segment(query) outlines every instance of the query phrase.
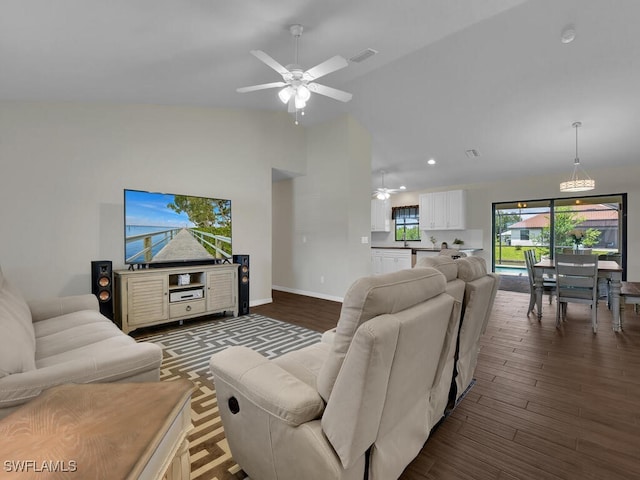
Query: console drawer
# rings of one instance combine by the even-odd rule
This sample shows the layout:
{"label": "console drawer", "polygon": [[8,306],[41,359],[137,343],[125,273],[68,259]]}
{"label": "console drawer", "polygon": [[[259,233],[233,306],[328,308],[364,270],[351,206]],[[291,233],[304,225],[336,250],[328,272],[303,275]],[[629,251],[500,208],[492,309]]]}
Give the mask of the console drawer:
{"label": "console drawer", "polygon": [[170,318],[176,318],[194,315],[197,314],[203,314],[205,311],[205,299],[201,299],[199,300],[187,301],[170,303],[169,308]]}

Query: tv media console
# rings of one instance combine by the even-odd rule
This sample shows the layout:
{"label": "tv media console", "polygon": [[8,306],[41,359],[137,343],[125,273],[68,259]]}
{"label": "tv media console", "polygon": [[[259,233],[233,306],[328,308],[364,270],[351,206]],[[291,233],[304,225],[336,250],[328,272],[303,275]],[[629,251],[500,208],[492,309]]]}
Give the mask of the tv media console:
{"label": "tv media console", "polygon": [[238,316],[238,264],[217,264],[209,265],[131,270],[119,270],[114,272],[115,290],[115,320],[124,333],[140,328],[217,313],[231,312],[234,316]]}

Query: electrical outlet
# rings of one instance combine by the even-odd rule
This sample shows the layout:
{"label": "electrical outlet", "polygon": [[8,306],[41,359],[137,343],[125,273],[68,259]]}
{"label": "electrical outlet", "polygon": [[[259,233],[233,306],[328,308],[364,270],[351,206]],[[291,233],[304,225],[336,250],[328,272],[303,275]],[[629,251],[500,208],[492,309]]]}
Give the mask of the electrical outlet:
{"label": "electrical outlet", "polygon": [[324,284],[325,279],[323,275],[321,275],[320,278],[320,283],[323,284]]}
{"label": "electrical outlet", "polygon": [[368,244],[369,242],[369,240],[367,236],[363,236],[362,238],[361,236],[361,243],[364,244]]}

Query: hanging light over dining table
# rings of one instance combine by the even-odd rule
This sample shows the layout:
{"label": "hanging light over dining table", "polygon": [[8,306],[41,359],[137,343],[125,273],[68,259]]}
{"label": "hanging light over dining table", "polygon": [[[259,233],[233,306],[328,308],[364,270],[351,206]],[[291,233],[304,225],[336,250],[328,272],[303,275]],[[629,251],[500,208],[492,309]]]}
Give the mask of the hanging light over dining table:
{"label": "hanging light over dining table", "polygon": [[595,187],[595,180],[591,179],[584,169],[581,166],[578,154],[578,128],[582,126],[582,122],[574,122],[571,126],[575,128],[576,134],[576,152],[574,162],[574,167],[570,179],[560,183],[560,192],[577,192],[593,190]]}

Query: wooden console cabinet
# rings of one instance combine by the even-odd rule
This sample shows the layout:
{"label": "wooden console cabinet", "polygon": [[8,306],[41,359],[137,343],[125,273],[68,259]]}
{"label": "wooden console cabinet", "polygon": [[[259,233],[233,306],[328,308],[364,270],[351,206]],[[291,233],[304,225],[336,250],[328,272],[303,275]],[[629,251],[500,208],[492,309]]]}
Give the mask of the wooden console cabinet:
{"label": "wooden console cabinet", "polygon": [[119,270],[115,272],[115,320],[124,333],[143,327],[192,318],[215,313],[228,312],[238,316],[238,264],[222,264],[184,267],[158,268],[135,270]]}

